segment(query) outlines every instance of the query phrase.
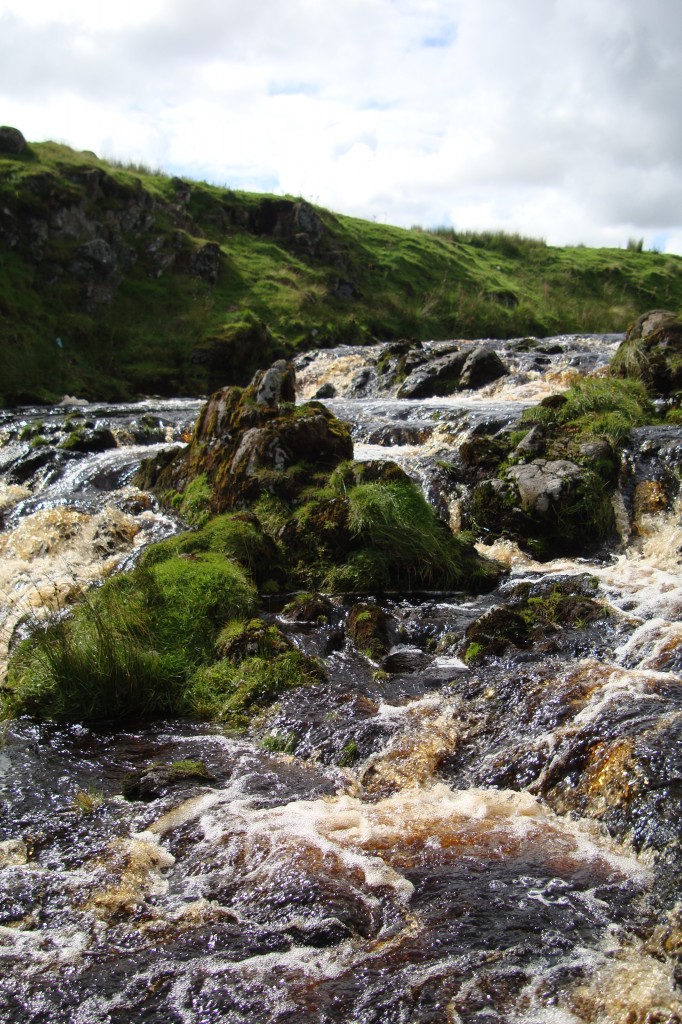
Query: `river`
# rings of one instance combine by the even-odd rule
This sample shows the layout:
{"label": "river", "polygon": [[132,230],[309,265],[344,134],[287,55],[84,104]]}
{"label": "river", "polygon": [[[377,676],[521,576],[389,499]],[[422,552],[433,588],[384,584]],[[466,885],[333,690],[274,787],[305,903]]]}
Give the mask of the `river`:
{"label": "river", "polygon": [[[481,547],[509,570],[493,594],[384,595],[394,646],[380,665],[356,650],[343,628],[349,602],[336,598],[323,622],[289,622],[274,602],[267,612],[303,651],[325,659],[329,683],[290,692],[247,736],[184,720],[122,729],[16,721],[5,726],[0,743],[0,1019],[15,1024],[242,1024],[445,1022],[449,1024],[671,1024],[682,1020],[679,959],[680,799],[682,792],[682,572],[682,531],[676,503],[635,513],[626,483],[618,501],[620,541],[597,557],[537,562],[507,539]],[[144,546],[182,527],[130,481],[142,457],[188,438],[201,403],[181,399],[118,406],[70,405],[0,414],[0,656],[2,660],[36,615],[64,613],[82,589],[132,564]],[[517,342],[494,343],[511,372],[487,387],[448,398],[401,400],[381,383],[380,347],[331,349],[297,360],[299,401],[327,386],[329,408],[352,424],[356,458],[393,458],[417,479],[443,519],[457,526],[459,498],[444,487],[439,465],[472,433],[506,428],[525,409],[582,374],[603,372],[620,338],[561,336],[530,350]],[[565,580],[605,608],[605,617],[565,628],[546,621],[542,641],[469,666],[460,655],[465,627],[520,593],[545,596]],[[632,475],[674,473],[682,446],[681,426],[634,430],[624,458]],[[121,795],[129,772],[183,759],[201,759],[211,777],[130,800]],[[77,427],[99,452],[59,448]]]}

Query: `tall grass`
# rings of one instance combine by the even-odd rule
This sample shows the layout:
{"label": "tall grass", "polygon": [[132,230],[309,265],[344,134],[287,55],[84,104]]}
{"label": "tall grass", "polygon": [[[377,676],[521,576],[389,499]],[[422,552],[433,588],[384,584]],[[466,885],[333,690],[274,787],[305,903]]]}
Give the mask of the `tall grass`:
{"label": "tall grass", "polygon": [[438,521],[431,507],[417,487],[411,484],[391,483],[365,483],[352,488],[348,493],[348,524],[351,534],[361,540],[363,545],[377,552],[387,561],[392,581],[398,585],[454,587],[464,585],[471,567],[465,546]]}
{"label": "tall grass", "polygon": [[31,635],[23,641],[10,661],[7,682],[0,705],[3,718],[24,714],[52,720],[112,720],[188,713],[186,682],[200,665],[215,659],[215,637],[228,618],[251,614],[256,602],[256,589],[243,568],[220,555],[207,552],[190,558],[174,557],[156,565],[139,567],[130,574],[114,577],[97,590],[82,595],[78,605],[70,616],[59,612],[46,623],[35,624]]}

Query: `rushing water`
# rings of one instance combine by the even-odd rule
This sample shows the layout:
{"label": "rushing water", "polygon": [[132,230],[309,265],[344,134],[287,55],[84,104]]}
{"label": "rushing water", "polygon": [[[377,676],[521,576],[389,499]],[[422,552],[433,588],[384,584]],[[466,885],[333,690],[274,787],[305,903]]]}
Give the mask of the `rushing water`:
{"label": "rushing water", "polygon": [[[510,568],[497,592],[479,598],[442,594],[384,599],[395,645],[380,666],[358,653],[344,632],[347,604],[337,600],[323,623],[293,623],[270,611],[299,647],[326,660],[329,685],[290,692],[248,739],[187,722],[165,722],[126,731],[13,722],[0,745],[0,1019],[12,1022],[204,1024],[236,1022],[401,1024],[408,1022],[559,1024],[583,1022],[682,1022],[678,969],[682,731],[681,529],[677,507],[651,508],[634,520],[631,497],[621,494],[621,545],[607,558],[539,564],[506,541],[486,549]],[[0,421],[3,529],[0,533],[3,659],[26,614],[67,607],[83,587],[130,563],[143,545],[179,527],[129,481],[141,457],[187,436],[199,403],[161,403],[80,409],[90,429],[109,428],[119,445],[98,453],[63,456],[55,446],[73,427],[73,408],[23,410]],[[619,339],[561,337],[530,353],[515,343],[497,344],[512,373],[480,391],[445,399],[400,401],[381,385],[376,349],[341,349],[300,360],[298,379],[301,399],[332,383],[331,409],[352,422],[357,458],[394,458],[416,478],[444,517],[457,518],[438,481],[437,464],[471,432],[505,428],[529,404],[606,365]],[[457,654],[465,627],[523,587],[538,595],[569,577],[609,608],[609,619],[575,628],[547,628],[541,643],[468,668]],[[630,443],[630,478],[675,473],[679,429],[640,430]],[[202,759],[212,776],[177,787],[151,786],[141,800],[120,796],[127,772],[183,758]],[[273,751],[273,738],[288,742],[296,755]]]}

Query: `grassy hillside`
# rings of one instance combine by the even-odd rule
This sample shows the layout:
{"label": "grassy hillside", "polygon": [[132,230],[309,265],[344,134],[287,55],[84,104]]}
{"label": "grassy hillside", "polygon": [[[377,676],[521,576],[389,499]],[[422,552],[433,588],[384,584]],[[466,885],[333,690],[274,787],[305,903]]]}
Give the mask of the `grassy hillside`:
{"label": "grassy hillside", "polygon": [[650,306],[682,308],[682,258],[628,250],[548,247],[541,242],[500,233],[459,236],[449,231],[404,230],[335,214],[294,198],[248,194],[116,165],[54,143],[32,144],[19,156],[0,152],[0,404],[53,399],[67,393],[93,398],[123,398],[141,393],[200,394],[226,383],[244,383],[254,370],[274,357],[314,347],[395,338],[501,337],[579,331],[619,331]]}

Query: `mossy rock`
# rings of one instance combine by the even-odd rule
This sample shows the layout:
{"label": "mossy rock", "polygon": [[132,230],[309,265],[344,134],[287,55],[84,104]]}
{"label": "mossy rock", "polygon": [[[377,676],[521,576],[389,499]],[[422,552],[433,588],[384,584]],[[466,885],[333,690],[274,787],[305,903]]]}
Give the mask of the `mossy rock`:
{"label": "mossy rock", "polygon": [[[165,467],[150,469],[143,467],[139,480],[152,481],[156,493],[184,493],[192,481],[202,477],[210,488],[209,510],[215,514],[252,503],[265,492],[291,499],[310,483],[311,476],[317,469],[331,470],[341,462],[352,458],[353,447],[349,429],[318,401],[299,406],[273,401],[270,389],[265,387],[268,372],[257,374],[247,389],[229,387],[213,394],[200,413],[190,445],[176,454]],[[285,363],[286,371],[293,382],[293,369]]]}
{"label": "mossy rock", "polygon": [[389,633],[389,619],[381,607],[373,603],[361,602],[351,606],[346,619],[346,633],[358,650],[373,660],[380,660],[387,652],[391,644]]}
{"label": "mossy rock", "polygon": [[198,669],[190,681],[187,691],[187,700],[193,714],[199,717],[222,721],[237,730],[245,729],[283,694],[298,687],[315,685],[325,681],[326,676],[320,663],[306,656],[296,649],[291,647],[277,654],[266,657],[245,657],[237,666],[228,658]]}
{"label": "mossy rock", "polygon": [[466,630],[460,653],[469,665],[486,657],[503,655],[510,649],[527,648],[530,642],[530,631],[528,622],[521,612],[506,606],[499,606],[491,609],[478,619],[471,623]]}
{"label": "mossy rock", "polygon": [[682,387],[682,320],[673,312],[666,310],[652,310],[639,317],[629,329],[611,363],[611,372],[617,376],[632,377],[641,380],[658,396],[666,397],[679,391]]}
{"label": "mossy rock", "polygon": [[262,619],[256,618],[247,621],[237,620],[227,624],[220,632],[216,641],[216,650],[219,656],[230,660],[236,665],[247,659],[256,657],[264,659],[274,658],[292,649],[292,644],[279,628],[273,625],[268,626]]}
{"label": "mossy rock", "polygon": [[122,795],[128,800],[151,801],[164,795],[173,788],[194,783],[210,783],[216,779],[209,771],[203,761],[191,759],[184,759],[167,764],[154,763],[146,767],[127,774],[123,779],[121,785]]}
{"label": "mossy rock", "polygon": [[318,623],[329,620],[334,610],[334,603],[327,597],[318,593],[305,592],[295,596],[290,602],[286,604],[282,612],[282,617],[291,622],[314,622]]}

